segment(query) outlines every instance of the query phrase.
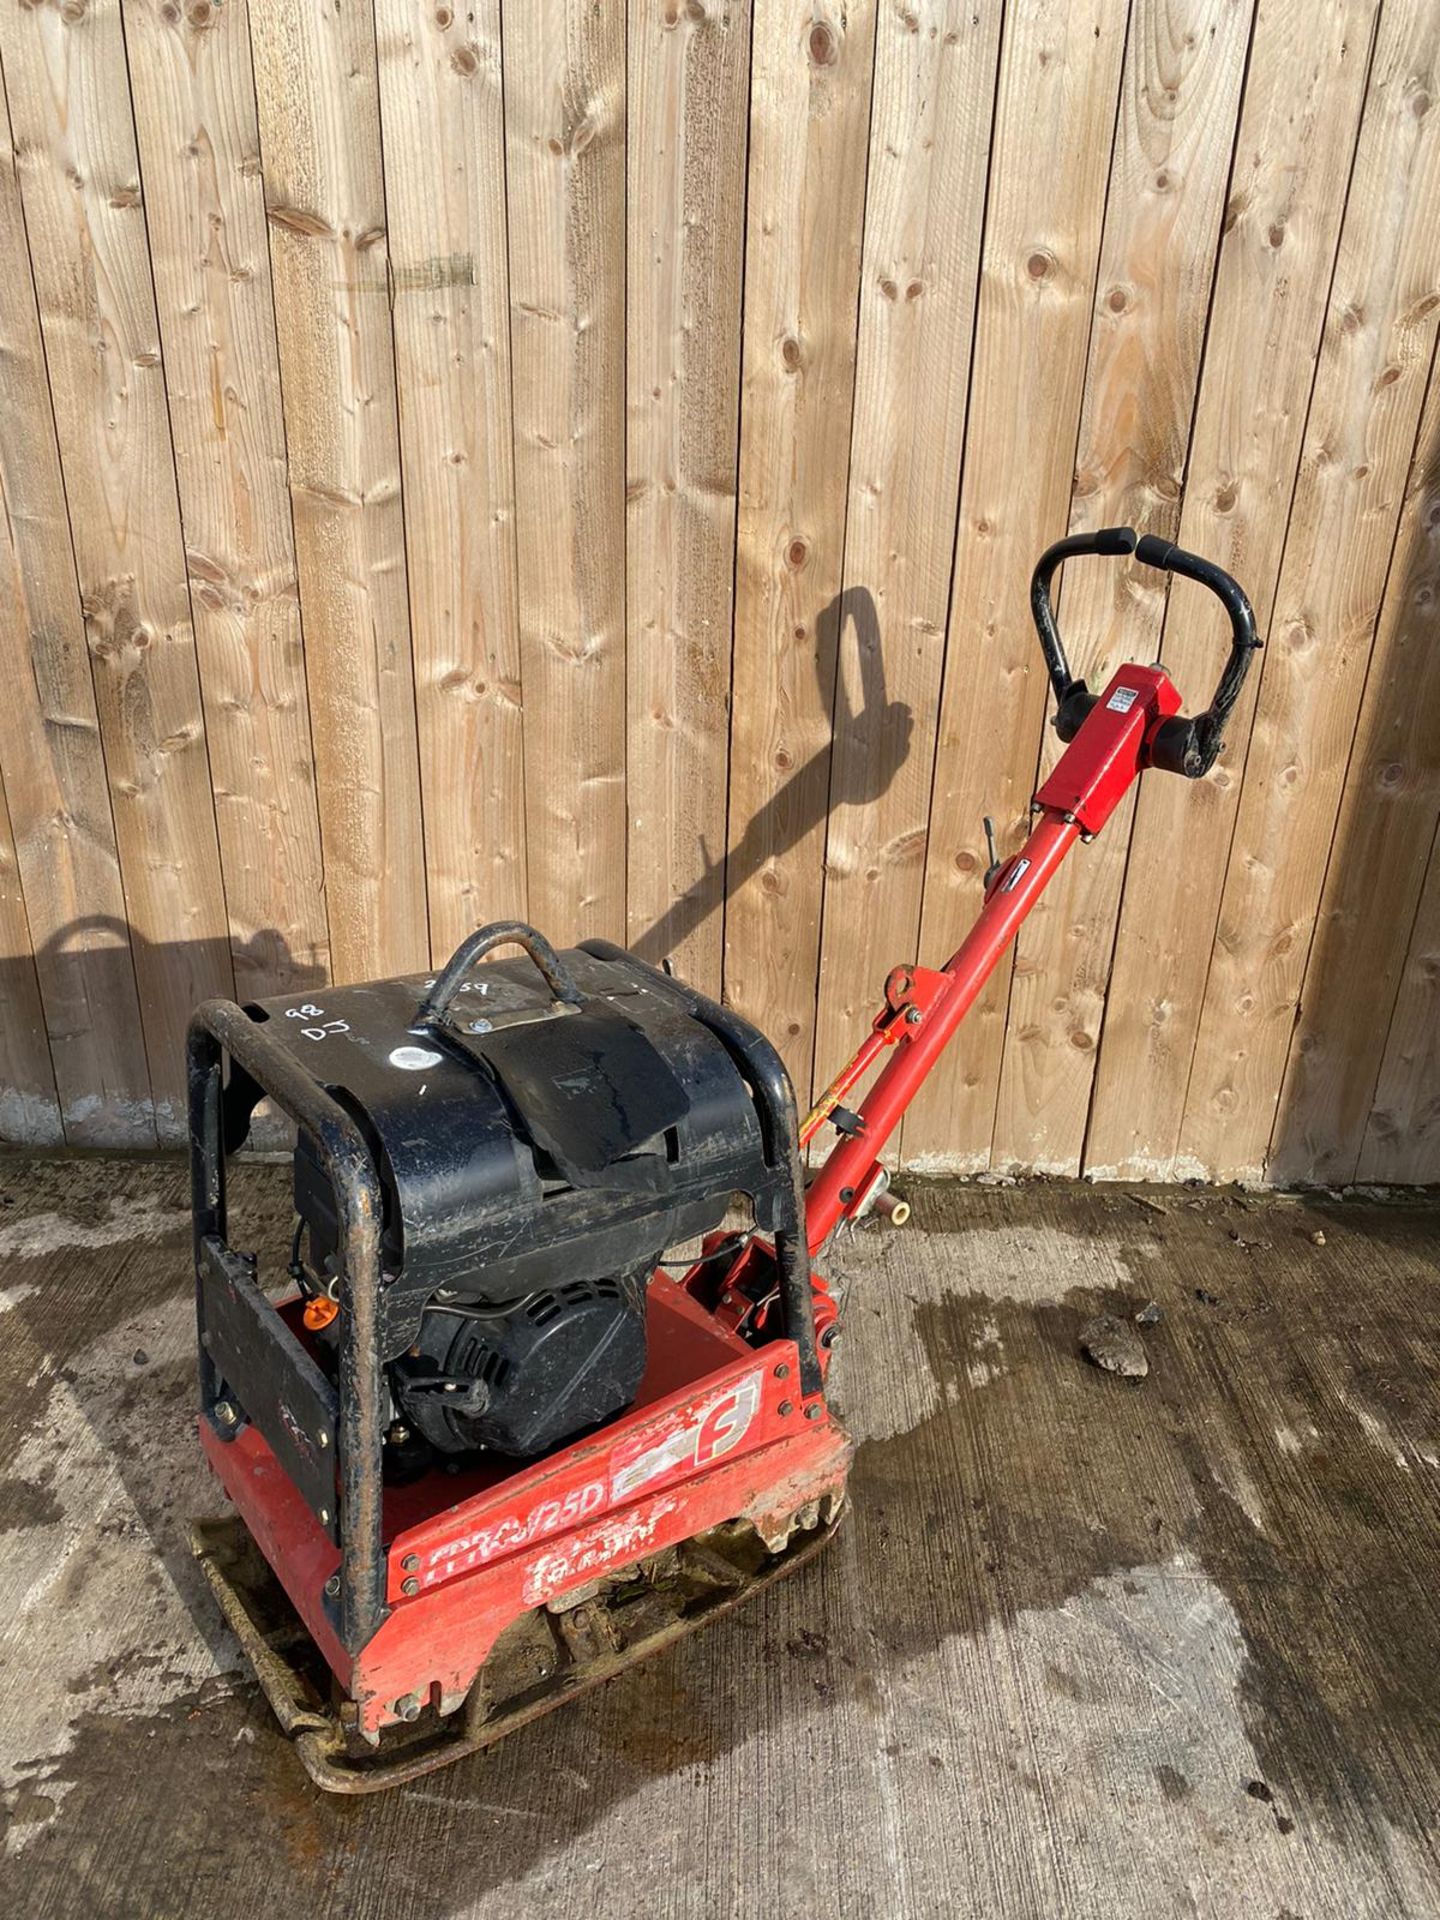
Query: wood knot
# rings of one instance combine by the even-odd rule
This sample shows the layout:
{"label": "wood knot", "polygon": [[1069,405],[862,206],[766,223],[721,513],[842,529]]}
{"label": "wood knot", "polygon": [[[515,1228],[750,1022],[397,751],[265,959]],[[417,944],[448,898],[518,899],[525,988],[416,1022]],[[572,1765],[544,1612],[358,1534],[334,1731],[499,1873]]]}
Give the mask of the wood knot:
{"label": "wood knot", "polygon": [[1031,279],[1037,282],[1043,282],[1051,276],[1055,267],[1054,257],[1047,250],[1037,249],[1028,258],[1026,264],[1026,272]]}
{"label": "wood knot", "polygon": [[812,28],[808,37],[809,56],[813,64],[819,67],[826,67],[834,64],[837,57],[837,38],[828,23],[818,22]]}
{"label": "wood knot", "polygon": [[790,544],[787,550],[786,557],[788,565],[794,570],[799,570],[805,563],[808,557],[808,543],[802,538],[796,538]]}
{"label": "wood knot", "polygon": [[270,224],[301,237],[314,238],[325,237],[334,238],[333,230],[327,221],[317,214],[294,208],[278,205],[273,205],[266,208],[266,217]]}
{"label": "wood knot", "polygon": [[472,76],[478,69],[478,57],[473,47],[468,45],[457,49],[450,55],[450,65],[455,72],[463,77]]}
{"label": "wood knot", "polygon": [[1222,232],[1228,234],[1245,215],[1251,203],[1252,196],[1249,192],[1241,191],[1231,197],[1226,206],[1222,224]]}
{"label": "wood knot", "polygon": [[791,372],[799,371],[802,363],[802,350],[799,340],[792,336],[786,336],[781,343],[781,359],[786,369]]}

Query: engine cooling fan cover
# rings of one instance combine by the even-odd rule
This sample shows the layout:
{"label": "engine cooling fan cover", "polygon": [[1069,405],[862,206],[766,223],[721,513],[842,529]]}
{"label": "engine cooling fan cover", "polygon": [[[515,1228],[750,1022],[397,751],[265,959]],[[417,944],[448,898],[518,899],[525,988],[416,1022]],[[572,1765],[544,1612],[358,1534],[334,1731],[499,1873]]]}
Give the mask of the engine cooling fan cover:
{"label": "engine cooling fan cover", "polygon": [[504,1304],[440,1299],[425,1310],[417,1342],[390,1369],[392,1394],[401,1416],[435,1448],[450,1455],[483,1450],[524,1457],[539,1455],[612,1416],[635,1397],[646,1362],[644,1290],[651,1266],[648,1262],[621,1275],[576,1279]]}

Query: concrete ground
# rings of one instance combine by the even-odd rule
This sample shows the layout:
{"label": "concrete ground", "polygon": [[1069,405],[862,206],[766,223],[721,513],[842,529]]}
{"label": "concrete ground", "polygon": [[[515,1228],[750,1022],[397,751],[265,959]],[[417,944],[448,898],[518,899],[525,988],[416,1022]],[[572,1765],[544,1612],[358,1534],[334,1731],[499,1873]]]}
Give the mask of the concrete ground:
{"label": "concrete ground", "polygon": [[[313,1791],[238,1661],[186,1550],[187,1516],[216,1508],[191,1431],[191,1316],[183,1171],[150,1163],[5,1161],[0,1179],[0,1779],[8,1815],[0,1914],[172,1917],[225,1910],[353,1920],[630,1916],[1240,1915],[1282,1920],[1440,1913],[1435,1809],[1440,1805],[1440,1214],[1414,1205],[1041,1187],[917,1189],[911,1226],[855,1233],[831,1261],[847,1304],[835,1392],[859,1440],[851,1516],[825,1559],[698,1637],[484,1754],[385,1798],[346,1804]],[[1078,1355],[1077,1329],[1100,1306],[1133,1311],[1152,1299],[1162,1308],[1143,1382],[1103,1374]],[[236,1213],[277,1248],[286,1228],[286,1175],[270,1167],[241,1170]]]}

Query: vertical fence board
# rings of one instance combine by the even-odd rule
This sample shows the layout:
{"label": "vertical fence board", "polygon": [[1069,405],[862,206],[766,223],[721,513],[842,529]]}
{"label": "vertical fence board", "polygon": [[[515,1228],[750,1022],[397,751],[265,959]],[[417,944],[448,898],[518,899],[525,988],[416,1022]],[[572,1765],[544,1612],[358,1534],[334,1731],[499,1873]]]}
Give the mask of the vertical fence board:
{"label": "vertical fence board", "polygon": [[65,1137],[27,917],[4,789],[0,783],[0,1141],[32,1147],[61,1145]]}
{"label": "vertical fence board", "polygon": [[421,8],[409,0],[377,0],[377,30],[410,596],[433,959],[438,965],[474,926],[526,912],[523,728],[516,574],[504,129],[499,0],[481,0],[467,9]]}
{"label": "vertical fence board", "polygon": [[721,987],[736,498],[740,329],[749,72],[749,0],[710,0],[708,7],[678,9],[672,0],[631,0],[629,26],[627,249],[627,639],[628,923],[631,942],[652,962],[673,954],[677,972],[709,994]]}
{"label": "vertical fence board", "polygon": [[246,3],[183,13],[165,0],[123,0],[124,21],[188,567],[237,991],[254,998],[312,982],[328,969],[328,944],[304,657],[300,627]]}
{"label": "vertical fence board", "polygon": [[368,6],[313,0],[300,7],[256,6],[250,20],[290,470],[294,532],[305,637],[333,972],[342,981],[421,968],[430,956],[409,623],[373,19]]}
{"label": "vertical fence board", "polygon": [[80,13],[7,7],[0,14],[0,41],[60,454],[94,672],[158,1130],[164,1140],[180,1139],[184,1130],[183,1032],[190,1007],[209,995],[233,991],[227,925],[153,291],[118,0],[98,0]]}
{"label": "vertical fence board", "polygon": [[506,17],[503,55],[508,148],[515,464],[522,657],[527,709],[537,717],[524,733],[529,892],[531,917],[559,943],[590,935],[624,939],[626,886],[624,586],[625,172],[625,23],[623,6],[596,8],[585,0],[537,0]]}
{"label": "vertical fence board", "polygon": [[[1176,537],[1197,380],[1253,7],[1250,0],[1134,0],[1109,190],[1069,531],[1130,524],[1141,534]],[[1134,802],[1132,792],[1094,844],[1063,868],[1018,938],[995,1132],[994,1163],[1068,1175],[1079,1172]],[[1063,585],[1063,625],[1074,669],[1098,692],[1121,662],[1157,659],[1166,600],[1164,576],[1132,561],[1095,560],[1073,564]],[[1042,774],[1059,758],[1059,744],[1047,728]]]}
{"label": "vertical fence board", "polygon": [[[33,945],[61,1113],[72,1144],[138,1148],[155,1142],[149,1082],[108,786],[13,155],[7,109],[0,100],[0,256],[8,265],[0,280],[0,665],[7,696],[0,704],[0,755],[25,906],[24,936]],[[48,1137],[48,1103],[29,1108],[29,1089],[7,1079],[0,1083],[24,1096],[14,1118],[18,1127],[28,1111]]]}
{"label": "vertical fence board", "polygon": [[[1272,1142],[1270,1172],[1277,1180],[1349,1181],[1355,1177],[1425,875],[1440,801],[1440,583],[1440,383],[1432,375],[1339,813]],[[1421,291],[1408,317],[1418,330],[1425,307],[1440,307],[1440,257],[1433,257],[1429,292]],[[1412,99],[1426,67],[1423,54],[1410,65]],[[1415,192],[1434,194],[1437,186],[1416,184]],[[1406,287],[1408,297],[1424,287],[1420,280]]]}
{"label": "vertical fence board", "polygon": [[[1440,15],[1423,0],[1405,0],[1383,11],[1271,628],[1193,1068],[1184,1128],[1187,1151],[1222,1177],[1260,1178],[1264,1166],[1363,686],[1435,338],[1440,236],[1432,205],[1440,183],[1440,115],[1414,110],[1440,49]],[[1392,232],[1395,244],[1380,252],[1372,243],[1377,230]]]}
{"label": "vertical fence board", "polygon": [[734,694],[724,979],[727,1000],[763,1026],[780,1049],[804,1099],[812,1074],[825,819],[830,797],[830,745],[838,652],[850,643],[841,593],[858,288],[875,29],[874,0],[755,0],[736,580]]}
{"label": "vertical fence board", "polygon": [[1359,1180],[1404,1183],[1434,1182],[1440,1165],[1440,837],[1433,841],[1428,869],[1391,1023],[1357,1173]]}
{"label": "vertical fence board", "polygon": [[[920,944],[926,964],[939,964],[958,944],[980,905],[985,859],[981,816],[991,813],[1008,844],[1023,830],[1033,783],[1046,683],[1028,612],[1028,583],[1035,556],[1065,529],[1126,22],[1125,10],[1103,0],[1038,0],[1011,13],[1003,50],[978,318],[975,370],[961,498]],[[1010,971],[1007,957],[967,1018],[966,1038],[933,1073],[907,1120],[903,1147],[909,1159],[974,1167],[990,1159]]]}
{"label": "vertical fence board", "polygon": [[[1285,0],[1260,0],[1180,519],[1179,543],[1233,570],[1251,595],[1262,635],[1269,622],[1363,99],[1376,0],[1352,0],[1316,15]],[[1173,1174],[1259,675],[1258,665],[1231,720],[1222,761],[1202,784],[1165,777],[1141,782],[1098,1063],[1085,1164],[1097,1177],[1168,1178]],[[1177,582],[1164,632],[1162,658],[1192,707],[1207,698],[1228,645],[1228,623],[1206,592]]]}
{"label": "vertical fence board", "polygon": [[882,11],[877,37],[845,552],[846,601],[874,600],[874,618],[857,622],[858,670],[842,665],[844,732],[837,728],[825,868],[824,915],[817,1024],[818,1074],[824,1080],[855,1048],[873,1014],[878,984],[897,961],[911,956],[918,931],[975,309],[975,288],[982,236],[1001,9],[990,0],[919,0],[911,9]]}

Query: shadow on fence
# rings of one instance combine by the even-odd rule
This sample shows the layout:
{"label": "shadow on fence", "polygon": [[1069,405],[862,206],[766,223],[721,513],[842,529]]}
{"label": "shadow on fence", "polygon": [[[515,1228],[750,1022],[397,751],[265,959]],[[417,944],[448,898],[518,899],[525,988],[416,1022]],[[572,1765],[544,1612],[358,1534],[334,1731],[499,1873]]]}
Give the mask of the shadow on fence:
{"label": "shadow on fence", "polygon": [[[320,986],[328,979],[324,966],[295,957],[281,931],[265,927],[241,942],[222,939],[155,943],[114,915],[83,915],[49,937],[34,955],[0,959],[0,1005],[10,1010],[34,1005],[37,979],[47,1023],[0,1052],[10,1066],[2,1079],[10,1107],[0,1110],[0,1138],[24,1145],[57,1145],[56,1094],[67,1143],[73,1146],[144,1146],[154,1120],[163,1146],[180,1145],[185,1135],[185,1033],[191,1009],[206,997],[235,994],[241,1001]],[[55,1085],[39,1080],[33,1066],[44,1059],[48,1047]],[[31,1063],[25,1083],[17,1076]]]}
{"label": "shadow on fence", "polygon": [[1423,1009],[1411,1004],[1396,1078],[1383,1071],[1408,963],[1431,981],[1431,1020],[1437,963],[1411,950],[1440,810],[1440,437],[1432,436],[1415,454],[1385,596],[1398,609],[1375,649],[1349,761],[1350,813],[1335,832],[1271,1143],[1270,1174],[1277,1181],[1343,1185],[1360,1178],[1434,1181],[1440,1173],[1433,1139],[1427,1147],[1416,1131],[1437,1121],[1437,1088],[1424,1085]]}
{"label": "shadow on fence", "polygon": [[[791,775],[746,825],[743,833],[724,857],[709,862],[694,884],[648,929],[632,942],[635,952],[654,965],[677,951],[701,925],[747,885],[768,861],[783,858],[838,806],[869,804],[886,791],[909,754],[914,718],[909,705],[887,699],[878,614],[870,589],[856,586],[837,595],[817,617],[815,668],[822,703],[831,709],[830,732],[825,744]],[[861,706],[852,709],[842,668],[842,648],[847,631],[853,628]],[[869,756],[837,751],[846,740],[863,732],[877,740],[879,752]]]}

